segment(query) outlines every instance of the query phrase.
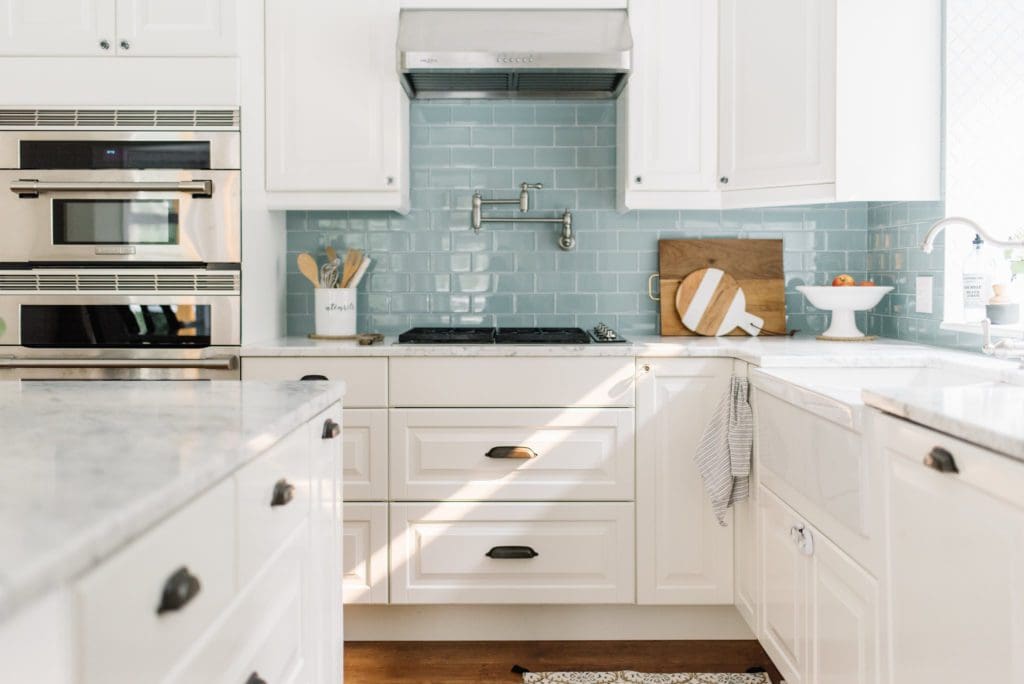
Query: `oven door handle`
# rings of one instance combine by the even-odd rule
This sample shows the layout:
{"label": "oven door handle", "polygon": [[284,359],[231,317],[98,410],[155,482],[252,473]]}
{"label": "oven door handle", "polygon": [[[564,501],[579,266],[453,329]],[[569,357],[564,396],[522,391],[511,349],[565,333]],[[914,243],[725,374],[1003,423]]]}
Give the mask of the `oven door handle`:
{"label": "oven door handle", "polygon": [[134,359],[58,358],[26,358],[0,357],[0,368],[74,368],[157,369],[235,370],[238,366],[238,356],[230,356],[191,360],[173,359]]}
{"label": "oven door handle", "polygon": [[10,190],[22,198],[34,198],[43,193],[62,192],[138,192],[145,191],[174,192],[190,194],[194,197],[211,197],[213,192],[213,180],[173,181],[114,181],[110,182],[98,181],[57,181],[17,180],[10,183]]}

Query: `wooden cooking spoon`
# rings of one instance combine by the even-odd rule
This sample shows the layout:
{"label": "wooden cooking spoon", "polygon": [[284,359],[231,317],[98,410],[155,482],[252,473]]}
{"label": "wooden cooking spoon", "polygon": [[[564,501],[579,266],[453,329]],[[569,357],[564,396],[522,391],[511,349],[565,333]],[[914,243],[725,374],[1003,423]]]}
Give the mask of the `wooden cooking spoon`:
{"label": "wooden cooking spoon", "polygon": [[315,259],[308,253],[300,253],[297,258],[297,263],[299,271],[313,284],[314,288],[320,288],[319,275],[319,271]]}
{"label": "wooden cooking spoon", "polygon": [[333,246],[326,246],[325,250],[328,262],[333,262],[337,257],[337,252]]}
{"label": "wooden cooking spoon", "polygon": [[352,249],[347,252],[343,268],[343,275],[341,281],[341,288],[347,288],[358,271],[363,259],[363,254],[361,250],[356,249]]}

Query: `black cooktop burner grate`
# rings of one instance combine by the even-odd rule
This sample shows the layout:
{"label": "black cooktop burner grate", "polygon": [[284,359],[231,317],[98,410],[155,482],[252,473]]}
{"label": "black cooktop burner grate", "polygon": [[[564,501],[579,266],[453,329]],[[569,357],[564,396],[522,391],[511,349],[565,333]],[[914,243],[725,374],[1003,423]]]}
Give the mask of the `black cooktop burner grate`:
{"label": "black cooktop burner grate", "polygon": [[399,335],[398,343],[407,344],[588,344],[593,340],[582,328],[563,327],[527,328],[523,327],[503,328],[458,328],[420,327],[411,329]]}

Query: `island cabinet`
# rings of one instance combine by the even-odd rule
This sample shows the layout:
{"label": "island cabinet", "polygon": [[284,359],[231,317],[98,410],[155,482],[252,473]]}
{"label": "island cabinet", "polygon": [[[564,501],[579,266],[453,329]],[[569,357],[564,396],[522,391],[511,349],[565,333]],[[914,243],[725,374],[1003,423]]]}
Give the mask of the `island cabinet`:
{"label": "island cabinet", "polygon": [[888,573],[885,579],[888,608],[886,645],[891,659],[891,683],[941,681],[1024,682],[1024,534],[1024,466],[1012,459],[931,430],[877,414],[877,448],[888,468],[886,501]]}
{"label": "island cabinet", "polygon": [[0,0],[0,56],[193,57],[233,56],[237,54],[238,32],[238,0]]}
{"label": "island cabinet", "polygon": [[[90,684],[118,682],[336,682],[341,680],[340,531],[339,527],[340,407],[334,406],[298,428],[229,477],[205,491],[81,577],[0,625],[0,653],[4,653],[4,673],[32,672],[18,681]],[[45,633],[47,645],[24,650],[18,639]]]}
{"label": "island cabinet", "polygon": [[911,0],[896,7],[884,0],[781,0],[770,4],[737,0],[629,0],[629,15],[634,38],[633,71],[618,104],[618,185],[620,209],[687,209],[753,207],[821,202],[880,200],[930,200],[939,198],[941,55],[941,3],[936,0]]}

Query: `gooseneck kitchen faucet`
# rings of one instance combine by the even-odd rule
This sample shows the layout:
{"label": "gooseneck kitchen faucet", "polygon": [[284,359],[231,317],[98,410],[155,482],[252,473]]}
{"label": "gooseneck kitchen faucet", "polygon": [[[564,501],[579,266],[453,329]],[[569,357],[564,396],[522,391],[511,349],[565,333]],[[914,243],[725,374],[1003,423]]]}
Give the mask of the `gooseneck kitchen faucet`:
{"label": "gooseneck kitchen faucet", "polygon": [[557,243],[562,250],[569,251],[575,248],[576,242],[572,225],[572,215],[567,207],[560,217],[543,218],[539,217],[484,217],[481,212],[484,205],[518,205],[520,213],[525,213],[529,211],[529,190],[534,189],[542,189],[544,184],[523,182],[520,186],[519,199],[484,199],[480,192],[475,192],[472,198],[472,205],[471,224],[474,231],[478,233],[484,223],[559,223],[563,226]]}
{"label": "gooseneck kitchen faucet", "polygon": [[932,253],[937,236],[947,226],[955,224],[963,224],[984,238],[987,244],[997,247],[1008,248],[1024,247],[1024,241],[1004,240],[994,237],[974,221],[964,217],[953,216],[939,220],[931,226],[924,239],[921,248],[926,254]]}

